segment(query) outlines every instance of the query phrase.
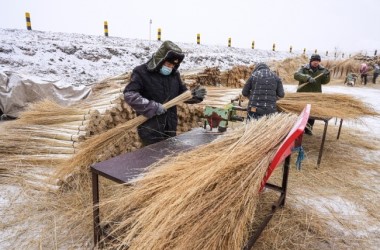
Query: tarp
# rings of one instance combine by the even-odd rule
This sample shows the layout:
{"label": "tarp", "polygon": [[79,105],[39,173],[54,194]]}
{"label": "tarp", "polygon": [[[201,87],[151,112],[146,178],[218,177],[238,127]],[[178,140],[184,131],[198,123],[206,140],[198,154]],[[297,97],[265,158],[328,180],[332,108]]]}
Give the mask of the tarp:
{"label": "tarp", "polygon": [[0,108],[4,115],[17,118],[20,112],[21,112],[30,104],[47,98],[63,106],[67,106],[86,98],[91,94],[91,87],[83,85],[75,86],[66,82],[58,80],[56,81],[51,81],[40,79],[36,77],[26,76],[13,72],[5,71],[0,73]]}

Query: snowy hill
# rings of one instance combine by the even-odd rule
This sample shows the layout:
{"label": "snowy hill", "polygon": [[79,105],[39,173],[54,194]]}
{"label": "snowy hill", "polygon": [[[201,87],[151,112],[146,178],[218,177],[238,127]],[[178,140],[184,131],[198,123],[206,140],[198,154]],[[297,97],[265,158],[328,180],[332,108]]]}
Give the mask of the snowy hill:
{"label": "snowy hill", "polygon": [[[61,80],[73,84],[89,84],[95,81],[130,71],[136,66],[147,61],[160,45],[160,41],[141,40],[115,37],[93,36],[80,34],[58,33],[9,29],[8,29],[0,29],[0,71],[12,71],[27,75],[32,75],[47,80]],[[179,45],[186,54],[185,61],[181,64],[180,71],[203,67],[209,67],[218,66],[222,71],[236,65],[246,65],[273,60],[279,60],[300,55],[300,53],[292,53],[280,51],[257,50],[220,46],[213,46],[173,42]]]}

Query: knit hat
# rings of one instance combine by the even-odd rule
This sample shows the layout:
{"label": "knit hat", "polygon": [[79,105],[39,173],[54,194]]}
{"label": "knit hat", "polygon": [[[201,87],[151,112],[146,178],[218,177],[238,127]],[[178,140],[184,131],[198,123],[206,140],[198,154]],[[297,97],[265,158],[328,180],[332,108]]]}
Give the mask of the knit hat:
{"label": "knit hat", "polygon": [[321,62],[321,58],[319,54],[312,54],[312,56],[310,58],[310,62],[317,61]]}

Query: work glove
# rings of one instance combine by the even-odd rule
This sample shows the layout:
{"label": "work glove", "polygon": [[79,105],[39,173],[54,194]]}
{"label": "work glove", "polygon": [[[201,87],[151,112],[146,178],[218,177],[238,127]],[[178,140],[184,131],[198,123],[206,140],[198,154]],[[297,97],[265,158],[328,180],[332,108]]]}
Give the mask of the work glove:
{"label": "work glove", "polygon": [[160,103],[158,103],[158,107],[156,111],[156,115],[160,115],[166,113],[164,112],[168,112],[167,111],[164,106]]}
{"label": "work glove", "polygon": [[196,88],[192,90],[192,96],[198,99],[203,100],[207,93],[206,89],[203,87],[199,87],[200,86],[196,87]]}
{"label": "work glove", "polygon": [[316,80],[314,78],[310,77],[309,76],[308,81],[309,83],[314,84],[316,83]]}
{"label": "work glove", "polygon": [[323,74],[325,77],[329,77],[330,73],[331,72],[327,69],[325,69],[323,73]]}

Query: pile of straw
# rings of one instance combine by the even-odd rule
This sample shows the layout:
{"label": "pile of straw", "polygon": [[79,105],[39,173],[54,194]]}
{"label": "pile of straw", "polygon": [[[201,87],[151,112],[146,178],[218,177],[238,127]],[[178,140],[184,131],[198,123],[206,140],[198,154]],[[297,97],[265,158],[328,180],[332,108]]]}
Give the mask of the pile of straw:
{"label": "pile of straw", "polygon": [[348,73],[355,73],[359,74],[360,66],[361,62],[356,60],[352,58],[344,60],[329,60],[324,62],[323,64],[326,68],[330,69],[331,74],[331,78],[332,77],[336,79],[340,79],[344,81]]}
{"label": "pile of straw", "polygon": [[379,116],[380,114],[373,109],[372,107],[358,99],[348,95],[340,94],[314,93],[286,93],[285,98],[281,99],[277,102],[277,107],[279,111],[298,114],[301,113],[306,104],[311,104],[311,116],[324,118],[329,117],[336,117],[344,119],[359,119],[364,116]]}
{"label": "pile of straw", "polygon": [[[144,116],[141,115],[101,134],[95,136],[87,140],[81,144],[79,152],[58,168],[57,173],[57,178],[64,180],[69,176],[77,173],[86,172],[91,165],[99,161],[105,160],[111,157],[114,144],[118,145],[120,141],[125,141],[123,137],[129,136],[129,133],[148,119]],[[186,91],[186,92],[162,105],[167,109],[192,98],[192,95],[190,91]],[[130,145],[135,141],[129,141]]]}
{"label": "pile of straw", "polygon": [[195,72],[192,74],[189,72],[182,74],[183,81],[184,81],[187,86],[193,87],[201,85],[206,86],[216,86],[221,84],[221,80],[220,77],[221,73],[218,67],[210,67],[212,68],[207,68],[200,72]]}
{"label": "pile of straw", "polygon": [[268,166],[279,144],[288,133],[296,120],[296,116],[288,114],[280,114],[264,118],[235,130],[230,134],[209,144],[171,158],[156,166],[142,178],[136,180],[133,186],[115,191],[115,196],[105,201],[101,208],[103,221],[108,221],[107,226],[109,230],[110,241],[106,241],[107,247],[121,249],[128,247],[132,249],[242,249],[248,237],[254,215],[261,182]]}
{"label": "pile of straw", "polygon": [[294,79],[294,73],[302,66],[308,63],[309,59],[304,55],[300,55],[302,56],[291,58],[289,58],[282,61],[275,61],[271,62],[268,64],[272,70],[276,72],[283,82],[284,83],[294,83],[298,82]]}
{"label": "pile of straw", "polygon": [[252,65],[248,66],[235,66],[233,67],[229,70],[222,72],[221,77],[221,84],[226,87],[233,88],[242,88],[244,85],[246,81],[250,76],[253,70],[254,66],[255,65]]}
{"label": "pile of straw", "polygon": [[207,97],[203,102],[198,104],[199,106],[203,106],[203,107],[207,105],[210,106],[223,108],[233,100],[238,99],[240,95],[242,90],[239,88],[235,88],[215,87],[208,87],[207,90]]}

